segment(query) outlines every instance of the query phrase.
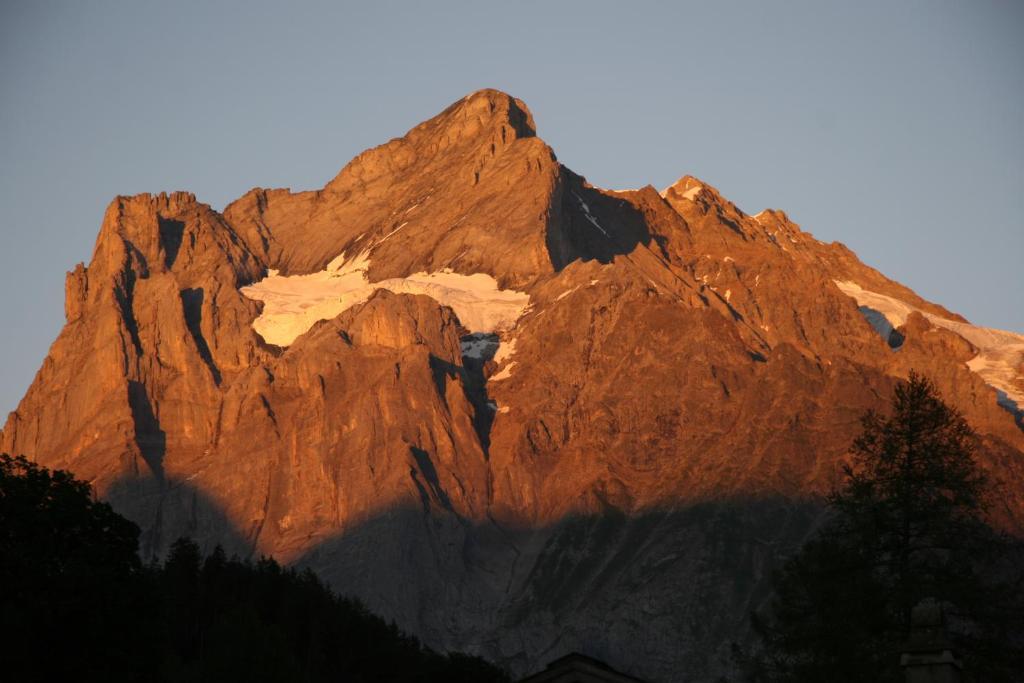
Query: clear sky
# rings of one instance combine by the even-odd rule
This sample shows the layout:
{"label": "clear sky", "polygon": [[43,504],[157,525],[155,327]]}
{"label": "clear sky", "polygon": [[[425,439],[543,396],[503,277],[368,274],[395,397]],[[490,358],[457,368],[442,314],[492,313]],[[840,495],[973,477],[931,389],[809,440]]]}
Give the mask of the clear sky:
{"label": "clear sky", "polygon": [[604,188],[663,187],[688,172],[714,185],[748,213],[776,206],[820,239],[844,241],[867,263],[979,324],[1024,332],[1024,2],[706,2],[446,2],[53,2],[0,0],[0,423],[24,392],[63,323],[63,274],[81,260],[88,261],[104,208],[116,194],[187,189],[218,209],[253,186],[318,189],[358,152],[394,137],[471,91],[496,87],[527,101],[542,135],[566,165]]}

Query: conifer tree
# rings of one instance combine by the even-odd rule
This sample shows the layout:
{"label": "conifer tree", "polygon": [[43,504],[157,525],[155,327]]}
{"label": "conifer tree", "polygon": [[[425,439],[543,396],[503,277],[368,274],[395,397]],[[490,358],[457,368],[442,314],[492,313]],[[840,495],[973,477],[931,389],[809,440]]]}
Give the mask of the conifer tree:
{"label": "conifer tree", "polygon": [[1012,681],[1024,670],[1020,640],[1023,612],[1021,542],[987,525],[987,512],[994,489],[973,456],[977,437],[960,414],[942,402],[930,381],[913,372],[907,382],[896,387],[889,416],[870,412],[863,418],[863,430],[852,446],[852,460],[844,468],[842,484],[829,495],[830,515],[816,536],[786,563],[776,578],[775,597],[767,615],[754,615],[754,627],[764,648],[749,676],[754,681],[903,681],[898,658],[908,635],[912,609],[924,599],[936,599],[947,616],[950,641],[964,661],[965,680]]}
{"label": "conifer tree", "polygon": [[439,654],[374,614],[356,599],[338,596],[311,572],[282,567],[270,557],[252,561],[227,556],[218,546],[205,560],[197,543],[184,537],[172,544],[167,560],[144,568],[137,555],[139,528],[94,497],[88,484],[63,471],[50,471],[21,457],[0,456],[0,681],[36,682],[72,681],[193,683],[199,681],[277,682],[282,681],[386,683],[392,681],[469,683],[508,682],[504,671],[481,659],[457,653]]}

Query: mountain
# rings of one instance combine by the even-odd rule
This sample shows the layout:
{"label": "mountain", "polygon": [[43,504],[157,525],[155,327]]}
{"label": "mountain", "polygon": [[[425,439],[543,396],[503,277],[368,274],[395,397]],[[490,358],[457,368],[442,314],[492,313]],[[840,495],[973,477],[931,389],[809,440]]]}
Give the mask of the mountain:
{"label": "mountain", "polygon": [[479,653],[521,674],[575,649],[652,680],[710,681],[729,669],[729,642],[747,637],[747,612],[767,599],[771,569],[811,532],[865,410],[885,407],[894,384],[915,368],[928,376],[979,432],[981,464],[1006,485],[1000,516],[1014,529],[1024,520],[1024,335],[980,328],[865,265],[844,245],[820,243],[777,209],[748,216],[708,184],[687,175],[665,190],[606,191],[566,168],[539,137],[526,104],[496,90],[473,93],[404,135],[356,157],[320,191],[252,190],[218,213],[185,192],[115,198],[106,212],[91,262],[67,274],[65,325],[24,398],[0,434],[0,449],[72,471],[143,528],[143,554],[160,556],[180,534],[247,556],[260,553],[315,570],[341,593],[352,594],[433,646]]}

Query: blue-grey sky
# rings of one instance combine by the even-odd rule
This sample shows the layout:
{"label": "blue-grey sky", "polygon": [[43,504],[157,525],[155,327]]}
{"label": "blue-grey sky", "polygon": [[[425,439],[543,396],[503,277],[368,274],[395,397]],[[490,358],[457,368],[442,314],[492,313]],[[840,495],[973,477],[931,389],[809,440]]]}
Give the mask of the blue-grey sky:
{"label": "blue-grey sky", "polygon": [[1,0],[0,22],[0,417],[15,407],[63,323],[63,272],[89,260],[104,207],[116,195],[186,188],[218,209],[253,186],[319,188],[358,152],[402,133],[472,90],[495,86],[527,101],[543,136],[564,163],[600,187],[664,186],[688,172],[714,185],[749,213],[777,206],[821,239],[844,241],[868,263],[979,324],[1024,332],[1024,2],[922,2],[446,2],[53,2]]}

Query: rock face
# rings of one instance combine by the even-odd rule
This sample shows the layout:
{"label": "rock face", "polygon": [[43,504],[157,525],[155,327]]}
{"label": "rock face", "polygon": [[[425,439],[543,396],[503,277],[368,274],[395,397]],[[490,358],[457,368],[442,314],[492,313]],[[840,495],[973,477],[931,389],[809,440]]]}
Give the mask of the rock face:
{"label": "rock face", "polygon": [[[1023,336],[981,329],[862,264],[841,244],[822,244],[775,209],[748,216],[710,186],[688,175],[663,192],[598,189],[558,163],[523,102],[489,89],[472,94],[402,137],[358,156],[319,192],[254,189],[219,213],[185,193],[118,197],[107,210],[91,262],[67,274],[66,326],[0,436],[0,449],[77,473],[144,529],[143,554],[160,555],[180,534],[244,555],[264,553],[317,570],[341,592],[354,594],[436,647],[472,650],[522,673],[575,649],[652,680],[710,681],[729,669],[729,642],[746,637],[746,613],[766,598],[772,566],[809,533],[865,409],[884,407],[893,384],[914,368],[928,375],[980,432],[983,464],[1006,484],[1005,523],[1018,526],[1024,512],[1024,434],[1021,430]],[[345,276],[364,289],[347,299],[335,288]],[[263,324],[270,319],[290,332],[275,338]]]}

